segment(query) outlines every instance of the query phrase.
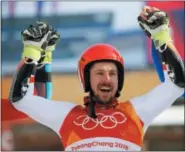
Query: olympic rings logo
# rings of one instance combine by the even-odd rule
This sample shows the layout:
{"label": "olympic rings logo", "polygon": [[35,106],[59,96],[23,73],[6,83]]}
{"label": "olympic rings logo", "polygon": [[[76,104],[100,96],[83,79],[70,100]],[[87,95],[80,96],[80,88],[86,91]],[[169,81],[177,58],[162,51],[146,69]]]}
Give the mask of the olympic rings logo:
{"label": "olympic rings logo", "polygon": [[[95,119],[92,118],[87,115],[82,115],[76,118],[76,120],[72,122],[76,125],[79,126],[80,126],[85,130],[92,130],[99,126],[99,124],[102,128],[107,129],[112,129],[116,127],[117,127],[118,124],[123,124],[127,119],[123,113],[119,112],[116,112],[110,115],[106,115],[102,113],[97,113],[97,118]],[[110,122],[109,124],[105,123],[109,121]]]}

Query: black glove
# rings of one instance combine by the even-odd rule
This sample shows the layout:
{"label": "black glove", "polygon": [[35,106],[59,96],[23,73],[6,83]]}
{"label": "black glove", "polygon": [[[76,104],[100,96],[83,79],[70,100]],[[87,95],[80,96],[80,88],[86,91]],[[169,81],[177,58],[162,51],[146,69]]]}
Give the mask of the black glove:
{"label": "black glove", "polygon": [[38,22],[34,25],[30,25],[28,28],[21,32],[21,33],[23,40],[24,41],[28,41],[41,42],[41,39],[49,32],[48,38],[47,39],[47,43],[42,44],[41,48],[44,49],[49,50],[45,48],[48,46],[51,46],[49,47],[56,45],[58,41],[60,38],[60,34],[56,32],[56,30],[47,24],[46,23],[37,21]]}
{"label": "black glove", "polygon": [[[53,51],[60,37],[59,33],[56,32],[56,30],[47,24],[43,22],[38,22],[34,25],[30,25],[28,28],[21,32],[22,38],[24,45],[23,58],[25,57],[29,58],[33,60],[39,61],[41,58],[42,56],[42,60],[44,60],[44,56],[46,56],[47,52],[49,52]],[[48,53],[47,57],[46,62],[50,62],[51,60],[51,53]]]}
{"label": "black glove", "polygon": [[159,9],[146,6],[142,11],[140,15],[138,17],[138,22],[140,26],[146,34],[149,37],[153,40],[156,48],[159,49],[162,45],[167,43],[167,42],[171,41],[169,26],[169,20],[167,14],[164,12],[159,10]]}

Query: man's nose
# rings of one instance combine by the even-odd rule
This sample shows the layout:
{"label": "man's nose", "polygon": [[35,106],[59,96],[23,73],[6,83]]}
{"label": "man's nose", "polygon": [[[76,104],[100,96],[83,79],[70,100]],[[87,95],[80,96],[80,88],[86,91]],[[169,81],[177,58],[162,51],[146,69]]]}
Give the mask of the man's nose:
{"label": "man's nose", "polygon": [[110,81],[111,79],[109,73],[105,73],[104,76],[104,80],[106,81]]}

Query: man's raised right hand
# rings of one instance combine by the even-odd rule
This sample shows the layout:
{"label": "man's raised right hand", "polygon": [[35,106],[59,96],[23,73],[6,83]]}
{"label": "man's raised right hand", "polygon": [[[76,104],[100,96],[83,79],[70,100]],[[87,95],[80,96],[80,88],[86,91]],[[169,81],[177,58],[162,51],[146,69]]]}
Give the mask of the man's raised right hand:
{"label": "man's raised right hand", "polygon": [[23,44],[24,44],[24,48],[22,56],[24,59],[25,57],[31,59],[35,61],[39,61],[42,56],[45,55],[46,51],[53,51],[55,47],[55,46],[58,41],[60,37],[59,33],[55,32],[57,31],[47,24],[43,22],[38,22],[34,25],[31,25],[27,28],[21,32]]}

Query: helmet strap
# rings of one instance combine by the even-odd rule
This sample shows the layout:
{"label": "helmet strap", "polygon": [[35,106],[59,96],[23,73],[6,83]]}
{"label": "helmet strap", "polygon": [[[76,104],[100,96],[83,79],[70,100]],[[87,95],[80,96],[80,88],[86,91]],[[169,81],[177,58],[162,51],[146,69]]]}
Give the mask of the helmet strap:
{"label": "helmet strap", "polygon": [[97,116],[95,112],[95,107],[96,103],[92,98],[92,96],[90,96],[89,99],[90,100],[89,105],[89,116],[92,118],[97,118]]}
{"label": "helmet strap", "polygon": [[89,117],[93,118],[97,118],[97,116],[95,112],[95,108],[96,102],[97,101],[93,100],[93,96],[91,95],[84,97],[84,103],[85,101],[84,105],[87,106],[85,107],[90,109],[88,111],[90,112],[87,112],[89,116]]}

